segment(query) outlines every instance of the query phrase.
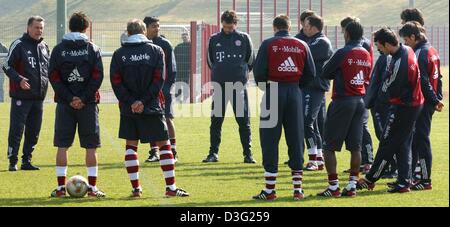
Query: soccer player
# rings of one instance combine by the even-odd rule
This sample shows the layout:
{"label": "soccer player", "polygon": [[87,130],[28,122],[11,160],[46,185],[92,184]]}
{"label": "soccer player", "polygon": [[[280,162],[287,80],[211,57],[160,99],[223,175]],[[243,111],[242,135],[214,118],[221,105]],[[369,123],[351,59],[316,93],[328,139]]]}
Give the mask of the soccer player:
{"label": "soccer player", "polygon": [[[373,145],[368,124],[369,122],[369,113],[368,109],[365,109],[363,117],[363,130],[362,149],[361,154],[362,160],[360,170],[363,173],[367,173],[370,169],[373,162]],[[373,64],[373,45],[371,41],[363,36],[360,41],[362,46],[368,51],[371,57],[370,63]],[[347,17],[342,20],[340,24],[343,32],[344,33],[346,27],[350,22],[355,21],[360,22],[359,18],[353,17]],[[365,87],[367,88],[369,86],[370,80],[366,80]],[[350,170],[347,171],[350,172]]]}
{"label": "soccer player", "polygon": [[400,44],[397,35],[390,28],[382,28],[375,33],[374,41],[378,49],[387,55],[391,55],[392,59],[388,67],[389,69],[387,79],[384,83],[382,89],[388,95],[391,106],[388,116],[387,124],[383,132],[382,138],[372,168],[366,176],[358,181],[357,185],[357,189],[366,189],[373,190],[375,183],[380,177],[384,168],[388,165],[394,154],[396,155],[398,168],[398,177],[396,182],[388,191],[391,193],[404,193],[410,191],[411,166],[411,148],[414,126],[424,103],[424,97],[422,93],[419,66],[414,51],[409,47]]}
{"label": "soccer player", "polygon": [[[171,42],[160,35],[160,28],[159,19],[155,17],[145,17],[144,20],[147,29],[146,36],[150,40],[156,45],[162,48],[164,52],[165,56],[166,72],[166,76],[162,90],[164,97],[164,108],[166,121],[167,123],[172,152],[174,156],[176,163],[177,161],[176,136],[175,129],[173,107],[174,94],[172,88],[175,82],[177,70],[175,57]],[[149,156],[146,162],[158,162],[159,158],[157,152],[159,146],[153,141],[151,141],[151,149],[149,152]]]}
{"label": "soccer player", "polygon": [[21,140],[25,130],[25,138],[23,148],[23,152],[21,170],[39,170],[39,167],[32,165],[31,161],[33,152],[38,141],[39,135],[41,129],[43,110],[43,101],[46,95],[48,86],[48,64],[50,56],[49,48],[42,38],[45,24],[44,18],[38,16],[32,16],[28,20],[27,32],[20,38],[14,41],[10,47],[9,53],[3,66],[3,70],[10,80],[10,95],[11,99],[10,125],[8,139],[8,149],[9,171],[17,171],[18,154]]}
{"label": "soccer player", "polygon": [[278,147],[283,127],[285,131],[286,142],[288,146],[289,164],[291,171],[294,191],[293,196],[294,200],[300,200],[304,198],[303,184],[304,118],[302,88],[313,82],[315,78],[315,67],[311,52],[306,42],[290,36],[289,32],[291,27],[289,16],[281,15],[274,19],[273,24],[275,36],[264,41],[259,50],[255,63],[254,72],[255,80],[265,92],[261,103],[260,132],[260,138],[263,158],[264,174],[266,186],[259,194],[253,197],[255,199],[271,201],[277,198],[275,189],[278,170],[278,156],[279,152]]}
{"label": "soccer player", "polygon": [[[309,156],[309,161],[305,168],[308,171],[324,170],[324,166],[322,148],[322,138],[317,123],[317,119],[325,97],[325,92],[329,91],[330,87],[330,81],[321,77],[317,76],[312,83],[306,86],[303,90],[304,101],[305,139]],[[321,75],[323,67],[327,61],[331,58],[333,52],[330,40],[321,32],[324,26],[323,19],[319,16],[313,15],[306,18],[303,30],[307,38],[307,42],[314,60],[316,71],[316,75]]]}
{"label": "soccer player", "polygon": [[384,127],[386,124],[387,114],[390,106],[388,96],[387,98],[386,93],[382,92],[382,87],[383,83],[386,79],[388,68],[387,68],[393,56],[383,54],[380,50],[380,56],[376,62],[372,72],[371,81],[366,93],[365,100],[366,108],[370,109],[372,114],[374,127],[376,136],[379,141],[381,141],[381,139]]}
{"label": "soccer player", "polygon": [[422,26],[426,25],[425,24],[423,14],[419,9],[415,8],[409,8],[402,11],[400,16],[401,18],[401,23],[402,25],[408,22],[412,21],[416,21]]}
{"label": "soccer player", "polygon": [[161,47],[155,45],[144,35],[146,31],[146,26],[142,20],[134,19],[127,24],[128,38],[119,49],[114,52],[112,59],[110,71],[110,78],[113,90],[119,102],[120,114],[120,122],[119,137],[126,140],[125,163],[130,179],[133,188],[131,197],[141,197],[142,191],[139,180],[139,173],[138,148],[139,140],[143,143],[148,143],[155,140],[160,152],[160,164],[164,174],[166,185],[166,197],[183,196],[190,196],[187,192],[182,189],[176,187],[175,180],[175,163],[168,134],[167,124],[164,115],[164,110],[161,102],[165,71],[165,59],[164,52]]}
{"label": "soccer player", "polygon": [[104,192],[100,191],[96,186],[98,174],[98,163],[96,151],[101,145],[97,103],[100,101],[99,90],[104,77],[102,60],[99,47],[91,42],[85,33],[89,26],[90,22],[89,18],[82,12],[77,12],[72,15],[69,22],[70,33],[64,35],[62,41],[53,50],[51,55],[49,71],[51,84],[55,92],[55,102],[57,103],[55,117],[54,145],[58,148],[56,158],[56,171],[58,187],[52,192],[51,197],[66,197],[66,191],[65,187],[68,167],[68,149],[72,146],[77,128],[81,147],[86,149],[86,163],[88,175],[88,196],[101,198],[106,196]]}
{"label": "soccer player", "polygon": [[[324,67],[323,72],[321,76],[326,79],[334,79],[332,101],[329,105],[324,134],[324,151],[325,165],[327,170],[329,186],[324,191],[316,195],[324,197],[356,196],[356,183],[359,177],[361,159],[363,120],[365,109],[363,98],[365,94],[365,85],[369,79],[372,68],[370,54],[362,45],[361,41],[363,33],[363,27],[358,21],[354,20],[347,24],[344,34],[346,45],[344,48],[338,50]],[[337,171],[336,151],[340,151],[345,140],[346,149],[351,152],[351,162],[349,184],[343,189],[342,195],[339,186],[339,181]]]}
{"label": "soccer player", "polygon": [[251,151],[251,138],[250,117],[247,88],[248,74],[252,67],[254,61],[254,57],[252,41],[248,34],[238,31],[237,26],[238,19],[235,11],[226,11],[221,15],[222,31],[213,35],[209,40],[208,57],[208,65],[211,69],[212,73],[212,80],[214,87],[210,132],[210,148],[208,156],[202,161],[206,163],[218,161],[219,148],[221,141],[221,133],[222,127],[225,117],[226,107],[229,101],[231,101],[236,120],[239,126],[239,130],[240,138],[243,149],[244,163],[256,163]]}
{"label": "soccer player", "polygon": [[425,34],[420,31],[424,30],[418,22],[408,22],[400,29],[399,33],[407,45],[414,49],[419,65],[422,91],[425,98],[425,103],[416,123],[415,128],[412,146],[412,169],[415,169],[415,164],[419,161],[421,169],[421,179],[414,183],[411,190],[432,190],[431,178],[432,154],[430,139],[430,134],[432,119],[435,111],[441,112],[444,106],[442,101],[443,97],[442,90],[442,77],[440,69],[440,59],[438,51],[430,44]]}

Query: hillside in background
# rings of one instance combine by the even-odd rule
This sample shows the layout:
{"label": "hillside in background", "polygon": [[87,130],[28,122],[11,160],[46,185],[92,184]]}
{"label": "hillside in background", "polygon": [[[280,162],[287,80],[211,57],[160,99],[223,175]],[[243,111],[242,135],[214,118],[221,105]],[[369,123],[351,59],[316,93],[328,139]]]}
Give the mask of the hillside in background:
{"label": "hillside in background", "polygon": [[[95,21],[126,21],[132,17],[142,18],[146,15],[152,15],[159,16],[164,22],[175,23],[186,23],[193,20],[201,20],[216,23],[216,0],[109,0],[105,1],[83,0],[67,0],[69,16],[74,11],[81,10],[85,12]],[[408,0],[369,0],[365,1],[349,0],[324,0],[324,14],[327,25],[337,25],[342,17],[349,15],[359,16],[365,25],[398,25],[400,11],[408,6]],[[56,0],[0,0],[0,21],[25,21],[28,16],[36,14],[42,15],[50,22],[56,20]],[[445,0],[428,1],[424,0],[416,0],[416,6],[424,12],[426,19],[427,25],[449,25],[449,2]],[[244,2],[244,0],[237,0],[237,2]]]}

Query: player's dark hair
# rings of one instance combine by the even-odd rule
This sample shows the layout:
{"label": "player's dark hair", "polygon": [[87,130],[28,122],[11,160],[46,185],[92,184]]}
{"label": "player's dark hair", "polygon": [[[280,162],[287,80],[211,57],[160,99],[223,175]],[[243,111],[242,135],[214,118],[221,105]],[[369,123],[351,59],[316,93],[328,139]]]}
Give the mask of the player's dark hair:
{"label": "player's dark hair", "polygon": [[82,32],[86,30],[89,27],[90,21],[86,14],[85,14],[82,12],[75,12],[77,13],[73,13],[69,21],[69,28],[71,32]]}
{"label": "player's dark hair", "polygon": [[300,21],[303,22],[309,17],[315,15],[315,12],[311,10],[306,10],[302,12],[300,16]]}
{"label": "player's dark hair", "polygon": [[355,21],[360,22],[359,18],[349,16],[345,18],[340,22],[341,27],[344,28],[351,22]]}
{"label": "player's dark hair", "polygon": [[381,45],[385,45],[387,43],[392,44],[390,45],[396,46],[399,44],[399,40],[397,36],[394,31],[387,27],[384,27],[379,30],[375,32],[374,37],[374,42],[377,42],[381,44]]}
{"label": "player's dark hair", "polygon": [[316,15],[312,15],[312,16],[306,18],[307,21],[309,21],[309,24],[314,27],[315,27],[320,31],[324,30],[323,29],[324,25],[323,19],[320,16]]}
{"label": "player's dark hair", "polygon": [[423,27],[425,23],[424,18],[422,13],[419,9],[415,8],[409,8],[404,10],[403,10],[400,15],[402,20],[405,22],[416,21],[422,25]]}
{"label": "player's dark hair", "polygon": [[410,37],[413,35],[415,36],[416,40],[421,41],[427,40],[426,39],[426,37],[424,33],[424,29],[419,22],[415,21],[409,21],[411,22],[407,22],[399,31],[399,35],[402,37]]}
{"label": "player's dark hair", "polygon": [[159,22],[160,21],[157,17],[153,16],[149,16],[145,17],[143,21],[146,25],[147,28],[153,23]]}
{"label": "player's dark hair", "polygon": [[356,41],[361,40],[364,32],[363,26],[357,21],[356,20],[347,24],[346,28],[345,26],[345,31],[348,33],[350,40]]}
{"label": "player's dark hair", "polygon": [[224,12],[221,17],[221,21],[222,23],[231,24],[237,24],[238,20],[238,18],[236,12],[232,10],[228,10]]}
{"label": "player's dark hair", "polygon": [[289,16],[285,15],[280,15],[276,17],[273,22],[273,26],[279,30],[288,30],[290,28],[291,24],[291,22]]}

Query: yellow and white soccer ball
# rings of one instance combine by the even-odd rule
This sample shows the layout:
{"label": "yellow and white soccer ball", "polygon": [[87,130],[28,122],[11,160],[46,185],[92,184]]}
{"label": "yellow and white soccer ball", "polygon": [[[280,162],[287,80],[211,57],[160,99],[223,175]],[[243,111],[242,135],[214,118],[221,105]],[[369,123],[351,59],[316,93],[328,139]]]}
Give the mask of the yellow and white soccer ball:
{"label": "yellow and white soccer ball", "polygon": [[71,197],[77,198],[81,198],[83,197],[87,194],[89,186],[88,187],[88,182],[85,177],[78,175],[74,175],[76,176],[71,177],[66,184],[66,189],[68,193]]}

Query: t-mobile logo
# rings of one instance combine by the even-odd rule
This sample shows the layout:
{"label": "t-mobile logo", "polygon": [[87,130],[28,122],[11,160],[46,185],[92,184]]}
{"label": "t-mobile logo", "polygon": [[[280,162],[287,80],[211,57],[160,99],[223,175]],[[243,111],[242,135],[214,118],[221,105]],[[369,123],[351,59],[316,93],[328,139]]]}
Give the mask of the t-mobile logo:
{"label": "t-mobile logo", "polygon": [[37,68],[35,67],[36,65],[36,59],[33,57],[28,57],[29,63],[32,67],[33,68]]}
{"label": "t-mobile logo", "polygon": [[218,61],[219,62],[223,62],[223,60],[225,57],[225,52],[218,52],[216,53],[216,57]]}

